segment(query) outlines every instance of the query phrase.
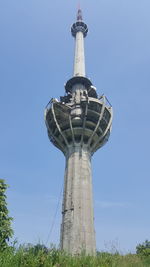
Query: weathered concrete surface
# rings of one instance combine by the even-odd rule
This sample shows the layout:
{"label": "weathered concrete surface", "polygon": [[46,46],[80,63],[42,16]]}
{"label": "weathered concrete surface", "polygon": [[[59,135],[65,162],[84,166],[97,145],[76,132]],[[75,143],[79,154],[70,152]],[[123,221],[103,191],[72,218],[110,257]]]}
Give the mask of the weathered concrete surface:
{"label": "weathered concrete surface", "polygon": [[66,165],[65,176],[64,191],[62,212],[63,216],[62,220],[61,233],[61,249],[66,251],[72,254],[77,254],[84,250],[87,254],[94,255],[96,251],[95,232],[94,228],[93,209],[92,185],[91,164],[91,157],[85,145],[82,149],[79,144],[74,147],[70,147],[70,148],[66,157]]}

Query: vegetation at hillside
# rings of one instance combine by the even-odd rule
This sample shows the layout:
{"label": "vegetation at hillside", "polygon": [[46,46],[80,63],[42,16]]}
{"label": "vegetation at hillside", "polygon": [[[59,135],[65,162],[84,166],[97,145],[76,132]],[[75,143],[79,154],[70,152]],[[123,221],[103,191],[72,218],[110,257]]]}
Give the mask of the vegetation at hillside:
{"label": "vegetation at hillside", "polygon": [[34,246],[30,245],[25,246],[21,246],[18,248],[10,247],[0,252],[0,267],[58,267],[150,267],[150,257],[137,254],[120,255],[117,253],[113,254],[105,252],[98,252],[96,257],[89,256],[85,256],[84,253],[82,255],[73,257],[65,254],[57,249],[53,248],[48,250],[45,246],[39,245]]}

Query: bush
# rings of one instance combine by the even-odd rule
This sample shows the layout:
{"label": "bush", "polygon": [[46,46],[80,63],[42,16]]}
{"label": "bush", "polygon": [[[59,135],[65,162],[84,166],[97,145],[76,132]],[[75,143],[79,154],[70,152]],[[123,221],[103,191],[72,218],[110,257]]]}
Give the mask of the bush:
{"label": "bush", "polygon": [[136,248],[136,253],[139,255],[146,256],[150,256],[150,241],[147,240],[141,244],[138,244]]}
{"label": "bush", "polygon": [[13,234],[13,231],[11,227],[12,218],[8,215],[9,213],[7,207],[6,197],[5,192],[8,186],[6,185],[4,180],[2,179],[0,179],[0,250],[3,250],[8,247],[8,242],[10,238]]}

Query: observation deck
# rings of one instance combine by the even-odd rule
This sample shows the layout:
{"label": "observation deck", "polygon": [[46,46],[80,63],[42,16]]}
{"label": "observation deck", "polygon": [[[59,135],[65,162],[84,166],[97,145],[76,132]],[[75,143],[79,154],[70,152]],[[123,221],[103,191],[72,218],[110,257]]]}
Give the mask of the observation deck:
{"label": "observation deck", "polygon": [[106,97],[104,95],[98,98],[90,97],[83,94],[81,95],[80,104],[75,104],[69,98],[65,97],[61,99],[64,101],[59,101],[55,99],[51,99],[45,110],[45,120],[47,128],[50,141],[65,154],[67,153],[69,147],[77,144],[82,146],[86,146],[91,154],[92,154],[101,147],[107,142],[110,134],[112,122],[112,108]]}
{"label": "observation deck", "polygon": [[73,37],[76,37],[77,32],[82,32],[84,36],[85,37],[86,37],[88,32],[88,28],[86,24],[82,21],[77,21],[77,22],[73,24],[71,28],[71,32]]}

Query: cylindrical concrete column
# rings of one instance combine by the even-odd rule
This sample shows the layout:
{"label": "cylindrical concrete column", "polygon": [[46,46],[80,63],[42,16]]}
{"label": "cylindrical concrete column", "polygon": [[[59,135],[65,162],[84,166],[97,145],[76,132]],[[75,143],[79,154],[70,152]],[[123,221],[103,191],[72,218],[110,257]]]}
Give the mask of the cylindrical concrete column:
{"label": "cylindrical concrete column", "polygon": [[61,241],[61,249],[71,253],[72,254],[77,254],[83,251],[90,255],[94,255],[96,251],[95,233],[94,226],[93,206],[92,185],[91,162],[91,156],[87,148],[81,148],[80,146],[76,146],[70,148],[66,157],[66,165],[65,176],[64,191],[62,213]]}
{"label": "cylindrical concrete column", "polygon": [[85,76],[85,63],[84,46],[84,37],[82,32],[80,31],[76,33],[75,50],[74,68],[74,71],[73,76]]}

